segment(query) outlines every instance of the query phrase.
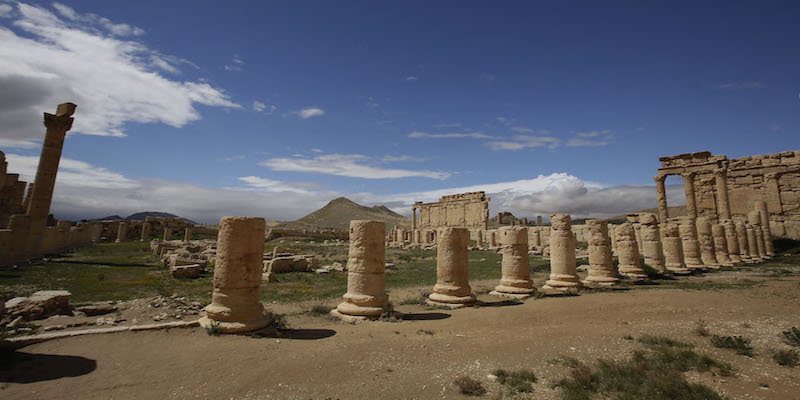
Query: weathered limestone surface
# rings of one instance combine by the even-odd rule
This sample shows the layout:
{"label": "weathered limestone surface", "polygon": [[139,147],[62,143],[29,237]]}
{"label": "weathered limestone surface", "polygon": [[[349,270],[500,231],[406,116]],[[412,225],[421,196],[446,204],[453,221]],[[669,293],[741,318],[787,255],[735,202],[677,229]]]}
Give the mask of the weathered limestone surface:
{"label": "weathered limestone surface", "polygon": [[469,231],[465,228],[457,228],[447,227],[438,229],[437,240],[437,283],[427,301],[429,305],[435,305],[457,308],[474,305],[476,299],[472,292],[468,280],[468,257]]}
{"label": "weathered limestone surface", "polygon": [[703,217],[698,217],[696,220],[696,224],[701,254],[701,259],[705,267],[714,269],[718,269],[719,265],[716,256],[716,250],[714,246],[714,242],[711,225],[707,218]]}
{"label": "weathered limestone surface", "polygon": [[20,317],[27,321],[44,319],[54,315],[73,315],[72,310],[72,306],[69,304],[71,293],[63,290],[47,290],[34,292],[30,297],[15,297],[5,302],[4,306],[6,314],[12,319]]}
{"label": "weathered limestone surface", "polygon": [[172,236],[172,229],[168,227],[165,227],[164,229],[163,236],[163,240],[167,241],[171,240]]}
{"label": "weathered limestone surface", "polygon": [[189,242],[192,238],[192,228],[190,227],[186,227],[184,233],[184,242]]}
{"label": "weathered limestone surface", "polygon": [[127,240],[127,228],[128,224],[125,222],[120,222],[118,228],[118,232],[116,242],[119,243],[124,241]]}
{"label": "weathered limestone surface", "polygon": [[151,225],[149,222],[145,222],[142,226],[141,239],[141,241],[145,241],[149,240],[150,235],[151,231]]}
{"label": "weathered limestone surface", "polygon": [[582,285],[577,274],[576,255],[575,256],[576,241],[573,233],[571,230],[571,219],[569,214],[555,214],[551,216],[551,227],[549,239],[550,245],[550,261],[551,271],[550,278],[546,282],[542,289],[554,289],[565,290],[573,288],[581,288]]}
{"label": "weathered limestone surface", "polygon": [[617,284],[619,281],[617,270],[613,264],[611,244],[611,240],[608,233],[608,225],[606,221],[602,220],[587,220],[586,224],[588,231],[588,238],[589,266],[588,275],[583,283],[588,285],[593,284],[605,286],[611,286]]}
{"label": "weathered limestone surface", "polygon": [[685,263],[687,268],[692,269],[703,269],[704,267],[701,257],[695,222],[694,218],[685,217],[681,217],[677,219],[679,224],[678,226],[682,242]]}
{"label": "weathered limestone surface", "polygon": [[762,201],[755,202],[755,208],[759,211],[761,220],[761,227],[763,232],[765,244],[766,254],[771,257],[775,255],[774,247],[768,211],[766,202]]}
{"label": "weathered limestone surface", "polygon": [[[457,227],[488,230],[489,199],[484,192],[473,192],[440,197],[440,201],[435,203],[428,203],[416,202],[412,208],[412,228],[417,229],[434,229],[444,227]],[[419,221],[416,217],[416,210],[419,210]]]}
{"label": "weathered limestone surface", "polygon": [[758,248],[758,241],[754,227],[749,222],[745,222],[746,233],[747,237],[748,246],[748,250],[751,260],[758,262],[762,261]]}
{"label": "weathered limestone surface", "polygon": [[382,313],[392,311],[385,288],[385,267],[386,263],[385,250],[385,224],[379,221],[353,220],[350,224],[350,239],[349,258],[347,266],[348,274],[348,291],[343,297],[344,301],[337,306],[331,313],[336,316],[345,319],[378,319]]}
{"label": "weathered limestone surface", "polygon": [[666,267],[660,229],[658,221],[655,215],[650,213],[640,213],[639,218],[639,222],[641,226],[641,236],[644,260],[647,265],[662,273],[670,272]]}
{"label": "weathered limestone surface", "polygon": [[679,229],[678,225],[672,222],[667,222],[663,227],[663,238],[662,242],[665,259],[665,266],[671,273],[683,275],[692,272],[686,266],[684,258],[684,252],[682,246],[682,240],[679,233]]}
{"label": "weathered limestone surface", "polygon": [[233,217],[223,217],[220,222],[217,244],[217,251],[214,274],[212,300],[211,304],[205,308],[207,315],[200,320],[200,324],[207,329],[216,324],[222,332],[231,333],[256,330],[264,327],[270,322],[259,299],[259,288],[261,283],[262,257],[264,246],[265,219],[261,218]]}
{"label": "weathered limestone surface", "polygon": [[647,277],[645,272],[642,268],[641,259],[633,226],[629,223],[624,223],[616,228],[617,251],[619,262],[618,270],[619,274],[631,277],[637,279],[643,279]]}
{"label": "weathered limestone surface", "polygon": [[712,224],[711,227],[716,259],[718,264],[722,267],[732,267],[733,263],[729,255],[727,244],[727,240],[725,234],[725,230],[721,224]]}
{"label": "weathered limestone surface", "polygon": [[734,224],[739,246],[740,256],[742,262],[750,264],[754,262],[750,255],[749,239],[746,225],[743,221],[735,220]]}
{"label": "weathered limestone surface", "polygon": [[748,215],[748,219],[753,229],[756,239],[756,247],[760,258],[765,260],[771,258],[767,254],[766,250],[765,237],[762,229],[761,222],[761,215],[759,210],[752,210]]}
{"label": "weathered limestone surface", "polygon": [[724,228],[724,232],[727,245],[728,255],[731,261],[734,265],[738,265],[742,263],[742,259],[740,255],[739,240],[737,234],[736,228],[732,220],[723,220],[720,225]]}
{"label": "weathered limestone surface", "polygon": [[506,226],[498,229],[500,239],[502,258],[502,277],[500,283],[491,294],[521,299],[530,298],[535,291],[533,283],[530,277],[530,261],[528,251],[528,229],[523,227],[510,227]]}

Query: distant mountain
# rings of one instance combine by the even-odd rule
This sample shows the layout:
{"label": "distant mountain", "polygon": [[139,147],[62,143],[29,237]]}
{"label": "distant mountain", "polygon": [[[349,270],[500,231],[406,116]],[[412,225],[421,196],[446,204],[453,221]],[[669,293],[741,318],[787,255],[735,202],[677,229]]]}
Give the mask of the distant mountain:
{"label": "distant mountain", "polygon": [[340,197],[331,201],[323,207],[295,221],[284,223],[276,228],[295,229],[326,229],[347,230],[351,220],[376,220],[385,222],[387,231],[396,226],[409,227],[411,222],[409,219],[392,211],[388,208],[382,205],[370,207],[360,205],[344,197]]}
{"label": "distant mountain", "polygon": [[94,219],[94,220],[98,221],[109,220],[120,220],[124,218],[118,215],[112,215],[106,217]]}
{"label": "distant mountain", "polygon": [[143,221],[149,216],[155,217],[174,218],[181,218],[188,223],[193,225],[198,223],[191,220],[184,218],[178,216],[170,213],[146,211],[147,212],[141,212],[133,214],[124,219],[129,221],[134,220],[139,220]]}

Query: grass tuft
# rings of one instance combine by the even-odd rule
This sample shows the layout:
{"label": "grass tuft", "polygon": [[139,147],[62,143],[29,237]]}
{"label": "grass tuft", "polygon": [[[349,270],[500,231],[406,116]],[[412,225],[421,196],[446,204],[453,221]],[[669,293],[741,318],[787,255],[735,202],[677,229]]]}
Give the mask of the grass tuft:
{"label": "grass tuft", "polygon": [[222,333],[221,330],[219,322],[213,321],[212,320],[210,324],[206,329],[206,333],[211,336],[218,336]]}
{"label": "grass tuft", "polygon": [[329,314],[331,310],[331,308],[322,304],[317,304],[313,306],[312,306],[310,310],[308,311],[310,314],[320,316]]}
{"label": "grass tuft", "polygon": [[796,327],[792,327],[787,331],[782,332],[784,340],[787,344],[797,347],[800,347],[800,328]]}
{"label": "grass tuft", "polygon": [[773,356],[773,358],[778,365],[790,367],[794,367],[800,364],[800,354],[795,350],[781,350],[776,352]]}
{"label": "grass tuft", "polygon": [[487,392],[484,386],[478,381],[472,378],[466,376],[462,376],[454,380],[453,384],[456,386],[461,394],[469,396],[481,396]]}
{"label": "grass tuft", "polygon": [[531,392],[534,390],[530,383],[536,383],[538,379],[532,371],[523,369],[515,371],[507,371],[503,369],[497,369],[492,374],[496,376],[499,383],[508,387],[511,391],[516,393]]}
{"label": "grass tuft", "polygon": [[690,348],[694,347],[693,345],[661,336],[644,335],[638,339],[638,341],[648,347],[653,348],[651,347],[665,346],[677,348]]}
{"label": "grass tuft", "polygon": [[750,340],[740,336],[722,336],[714,335],[711,339],[712,344],[718,348],[730,349],[735,350],[737,354],[744,355],[749,357],[753,357],[753,348],[750,344]]}

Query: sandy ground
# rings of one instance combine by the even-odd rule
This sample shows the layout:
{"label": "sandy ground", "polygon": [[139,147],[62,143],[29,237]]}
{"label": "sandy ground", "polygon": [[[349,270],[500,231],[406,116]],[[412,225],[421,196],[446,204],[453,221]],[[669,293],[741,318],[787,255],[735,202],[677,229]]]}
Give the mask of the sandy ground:
{"label": "sandy ground", "polygon": [[[307,314],[289,316],[288,323],[294,329],[281,338],[255,338],[247,336],[210,336],[199,328],[75,337],[33,345],[18,351],[13,368],[0,372],[0,399],[18,399],[451,399],[464,398],[451,384],[455,378],[466,374],[483,382],[490,392],[483,398],[495,398],[500,386],[486,378],[494,368],[531,368],[539,378],[533,393],[521,398],[556,399],[559,391],[550,384],[566,375],[566,367],[551,361],[564,354],[591,363],[598,358],[627,359],[640,345],[624,336],[662,335],[696,344],[696,351],[733,364],[735,376],[721,377],[690,372],[688,379],[704,383],[732,399],[800,399],[800,370],[777,366],[771,356],[773,349],[786,349],[779,336],[781,331],[800,324],[800,277],[789,276],[744,289],[702,290],[655,289],[585,294],[573,297],[547,297],[518,305],[492,306],[451,311],[428,310],[416,305],[398,306],[399,310],[413,315],[414,320],[349,324]],[[707,321],[710,332],[725,335],[742,335],[752,339],[756,357],[750,358],[710,346],[709,340],[692,333],[698,319]],[[700,281],[742,278],[741,272],[722,272],[700,277],[680,278]],[[484,294],[478,298],[490,303],[500,300]]]}

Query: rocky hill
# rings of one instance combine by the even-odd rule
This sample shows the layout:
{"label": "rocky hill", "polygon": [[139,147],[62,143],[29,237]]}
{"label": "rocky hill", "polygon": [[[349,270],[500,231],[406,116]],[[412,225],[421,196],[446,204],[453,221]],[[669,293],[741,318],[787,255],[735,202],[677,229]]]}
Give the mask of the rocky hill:
{"label": "rocky hill", "polygon": [[132,221],[136,220],[143,221],[149,216],[156,217],[177,218],[181,218],[185,221],[190,224],[197,224],[197,223],[188,219],[180,217],[171,213],[147,211],[143,212],[135,213],[129,216],[124,218],[118,215],[114,215],[96,219],[97,220],[112,220],[123,219],[127,221]]}
{"label": "rocky hill", "polygon": [[344,197],[340,197],[331,201],[323,207],[295,221],[284,223],[277,228],[294,229],[326,229],[347,230],[351,220],[377,220],[385,222],[387,230],[389,230],[396,225],[408,227],[411,223],[409,219],[392,211],[386,207],[382,205],[370,207],[360,205]]}

